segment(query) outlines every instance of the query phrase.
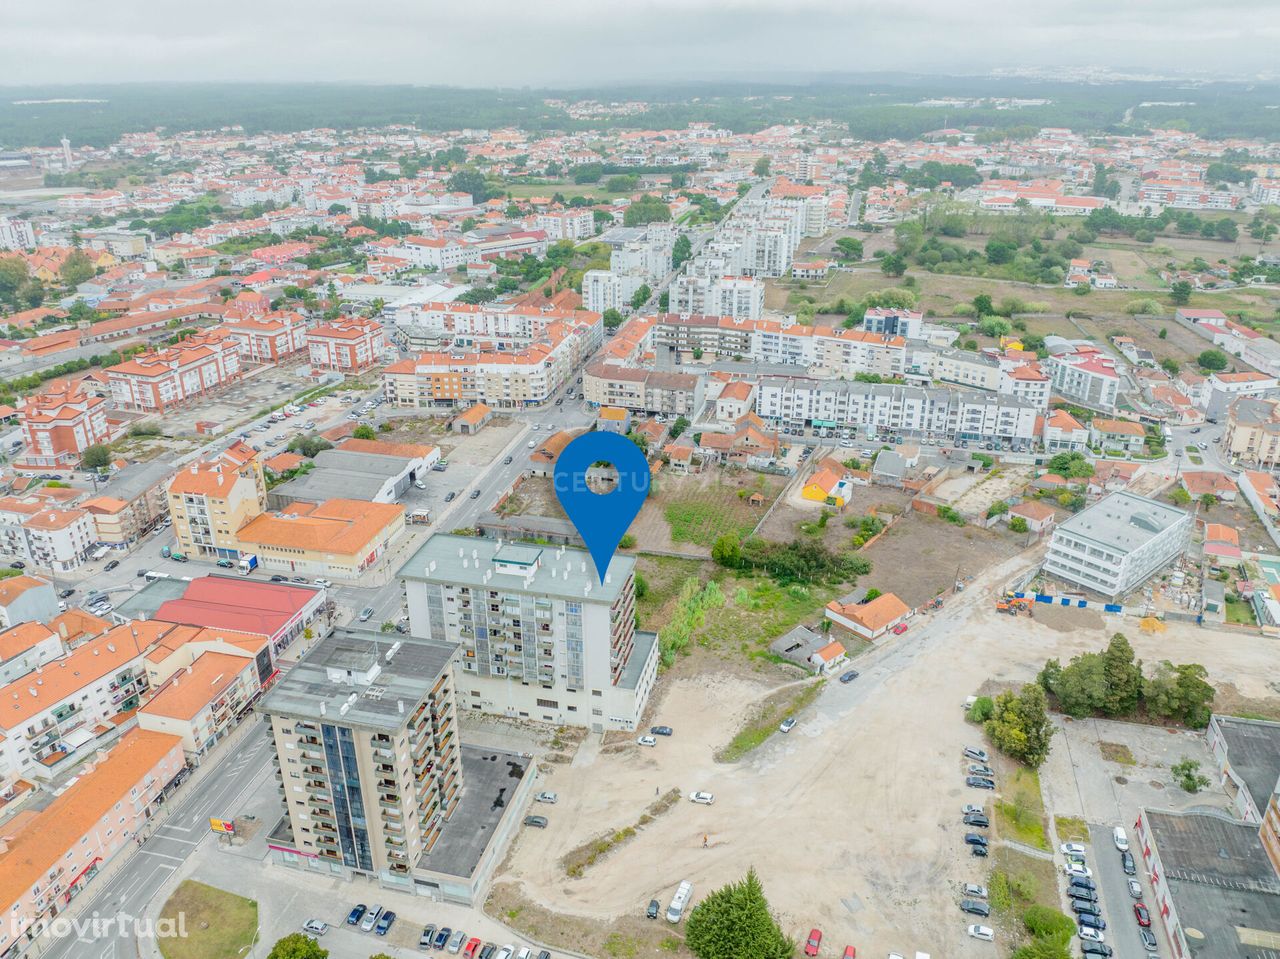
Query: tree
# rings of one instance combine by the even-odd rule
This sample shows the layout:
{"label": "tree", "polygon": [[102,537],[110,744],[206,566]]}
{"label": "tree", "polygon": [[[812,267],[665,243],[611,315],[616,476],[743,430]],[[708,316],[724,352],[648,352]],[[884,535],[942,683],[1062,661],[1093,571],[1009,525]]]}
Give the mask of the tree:
{"label": "tree", "polygon": [[882,592],[878,589],[873,588],[868,589],[863,599],[864,603],[872,601],[882,595]]}
{"label": "tree", "polygon": [[1158,338],[1162,340],[1167,339],[1168,332],[1166,327],[1162,327],[1158,334]]}
{"label": "tree", "polygon": [[1160,361],[1161,368],[1171,376],[1176,376],[1180,371],[1180,365],[1178,361],[1172,358],[1167,357]]}
{"label": "tree", "polygon": [[629,227],[640,226],[655,222],[668,222],[670,218],[670,210],[667,204],[656,196],[646,195],[631,203],[627,208],[624,214],[624,225]]}
{"label": "tree", "polygon": [[1047,939],[1061,941],[1065,946],[1076,932],[1076,925],[1073,919],[1055,909],[1037,904],[1028,907],[1023,914],[1023,923],[1030,934],[1037,939]]}
{"label": "tree", "polygon": [[332,444],[320,436],[314,434],[305,436],[301,435],[294,436],[288,444],[287,449],[308,458],[313,458],[321,451],[332,448]]}
{"label": "tree", "polygon": [[83,251],[77,250],[68,255],[59,270],[59,276],[63,283],[69,287],[75,287],[93,277],[95,272],[92,263]]}
{"label": "tree", "polygon": [[1089,652],[1073,658],[1062,671],[1051,691],[1056,695],[1060,709],[1071,717],[1082,718],[1102,712],[1106,702],[1107,690],[1105,663],[1101,653]]}
{"label": "tree", "polygon": [[1067,478],[1087,478],[1093,475],[1094,469],[1084,455],[1078,452],[1057,453],[1046,465],[1047,471]]}
{"label": "tree", "polygon": [[771,913],[756,871],[752,867],[742,882],[730,884],[712,893],[692,910],[686,924],[685,945],[700,959],[738,959],[749,956],[753,959],[789,959],[794,953],[795,943],[785,936]]}
{"label": "tree", "polygon": [[652,294],[650,287],[646,284],[641,284],[641,286],[636,290],[631,299],[630,304],[634,310],[639,310],[648,301]]}
{"label": "tree", "polygon": [[107,446],[100,444],[94,444],[85,450],[81,463],[81,469],[96,470],[108,466],[112,460],[111,451]]}
{"label": "tree", "polygon": [[1132,715],[1138,709],[1142,688],[1141,663],[1136,661],[1133,649],[1123,634],[1115,633],[1103,654],[1103,669],[1106,686],[1103,707],[1105,715],[1116,717]]}
{"label": "tree", "polygon": [[1190,282],[1179,280],[1170,285],[1170,299],[1176,305],[1184,305],[1189,302],[1193,291],[1193,288]]}
{"label": "tree", "polygon": [[841,259],[861,261],[864,257],[864,246],[862,240],[852,237],[843,237],[836,240],[834,245]]}
{"label": "tree", "polygon": [[906,271],[907,263],[904,257],[897,253],[890,253],[883,257],[880,262],[880,269],[883,274],[890,277],[901,277]]}
{"label": "tree", "polygon": [[1185,791],[1193,794],[1210,785],[1210,779],[1199,773],[1200,763],[1196,760],[1184,757],[1181,761],[1171,766],[1171,774],[1178,783]]}
{"label": "tree", "polygon": [[972,303],[975,310],[975,314],[979,317],[989,316],[995,314],[995,308],[991,296],[986,293],[980,293],[973,298]]}
{"label": "tree", "polygon": [[742,557],[739,538],[732,534],[724,534],[717,538],[712,547],[712,558],[718,565],[728,568],[736,568],[741,565]]}
{"label": "tree", "polygon": [[277,941],[268,955],[267,959],[327,959],[329,952],[320,946],[316,940],[300,932],[290,934]]}
{"label": "tree", "polygon": [[1174,687],[1181,719],[1184,724],[1192,728],[1205,728],[1209,724],[1215,692],[1212,686],[1206,681],[1207,671],[1201,664],[1180,664],[1175,667]]}
{"label": "tree", "polygon": [[997,500],[990,505],[986,513],[987,518],[998,516],[1007,513],[1009,509],[1008,503],[1003,500]]}
{"label": "tree", "polygon": [[1033,768],[1038,768],[1046,760],[1050,750],[1054,728],[1048,716],[1045,691],[1036,683],[1027,683],[1018,694],[1007,690],[995,699],[993,715],[985,724],[985,731],[995,746],[1011,757]]}
{"label": "tree", "polygon": [[1235,242],[1238,237],[1238,228],[1234,221],[1225,217],[1218,220],[1215,226],[1215,231],[1218,238],[1227,242]]}
{"label": "tree", "polygon": [[1192,498],[1190,494],[1185,488],[1180,487],[1170,492],[1170,498],[1173,503],[1178,506],[1186,506],[1190,504]]}
{"label": "tree", "polygon": [[669,431],[669,438],[674,441],[687,430],[691,424],[690,420],[681,414],[673,423]]}
{"label": "tree", "polygon": [[602,317],[604,325],[606,329],[614,329],[621,325],[623,318],[619,311],[613,308],[608,308],[603,312]]}
{"label": "tree", "polygon": [[1226,369],[1229,362],[1228,358],[1222,351],[1215,349],[1209,349],[1202,352],[1197,358],[1197,362],[1202,369],[1213,371],[1221,371]]}
{"label": "tree", "polygon": [[985,250],[988,262],[998,265],[1011,262],[1016,254],[1018,247],[1016,243],[1010,240],[994,237],[986,243]]}
{"label": "tree", "polygon": [[770,175],[771,163],[769,156],[761,156],[755,163],[753,169],[753,174],[758,177],[766,177]]}
{"label": "tree", "polygon": [[466,193],[471,195],[473,202],[477,204],[482,203],[496,195],[496,191],[490,190],[483,173],[473,167],[465,167],[453,173],[447,181],[448,188],[454,192]]}
{"label": "tree", "polygon": [[682,233],[677,238],[673,246],[672,259],[673,268],[677,269],[692,257],[692,246],[688,236]]}
{"label": "tree", "polygon": [[352,435],[354,439],[368,440],[372,440],[376,439],[376,432],[373,427],[367,424],[361,424],[354,429]]}
{"label": "tree", "polygon": [[1027,521],[1024,517],[1018,516],[1014,516],[1009,519],[1008,524],[1010,531],[1017,533],[1027,533],[1029,528]]}

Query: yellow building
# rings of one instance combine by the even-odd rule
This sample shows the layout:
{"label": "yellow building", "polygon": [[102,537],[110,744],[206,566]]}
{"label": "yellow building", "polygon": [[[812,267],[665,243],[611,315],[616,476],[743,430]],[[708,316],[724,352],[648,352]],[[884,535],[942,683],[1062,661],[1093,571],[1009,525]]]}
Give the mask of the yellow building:
{"label": "yellow building", "polygon": [[266,490],[261,466],[250,446],[237,442],[215,460],[193,464],[180,470],[168,486],[168,505],[179,552],[232,559],[239,556],[238,530],[266,510]]}
{"label": "yellow building", "polygon": [[808,500],[844,507],[847,496],[847,485],[843,477],[827,467],[817,470],[802,489],[802,497]]}

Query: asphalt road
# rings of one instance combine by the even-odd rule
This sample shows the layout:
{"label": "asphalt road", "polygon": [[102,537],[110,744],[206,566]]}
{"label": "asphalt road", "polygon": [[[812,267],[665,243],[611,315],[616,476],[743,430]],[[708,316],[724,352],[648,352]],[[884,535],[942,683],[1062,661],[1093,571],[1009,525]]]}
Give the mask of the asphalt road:
{"label": "asphalt road", "polygon": [[[173,872],[211,835],[208,819],[225,815],[234,807],[237,797],[267,773],[271,753],[266,735],[257,729],[247,732],[198,783],[181,786],[173,799],[177,804],[169,818],[153,830],[144,843],[119,870],[101,885],[89,885],[91,900],[80,905],[76,916],[83,918],[95,912],[102,917],[144,917],[148,905]],[[53,943],[41,955],[42,959],[132,959],[139,954],[133,931],[126,926],[127,934],[97,939],[69,936]],[[262,722],[256,715],[244,720],[258,726]]]}

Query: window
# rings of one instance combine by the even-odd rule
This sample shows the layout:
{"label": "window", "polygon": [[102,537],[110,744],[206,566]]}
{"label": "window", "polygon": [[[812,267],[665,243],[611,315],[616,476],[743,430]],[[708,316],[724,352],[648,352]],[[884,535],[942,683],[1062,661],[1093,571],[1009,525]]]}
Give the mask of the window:
{"label": "window", "polygon": [[553,709],[558,709],[559,707],[557,701],[538,699],[537,698],[536,703],[539,707]]}

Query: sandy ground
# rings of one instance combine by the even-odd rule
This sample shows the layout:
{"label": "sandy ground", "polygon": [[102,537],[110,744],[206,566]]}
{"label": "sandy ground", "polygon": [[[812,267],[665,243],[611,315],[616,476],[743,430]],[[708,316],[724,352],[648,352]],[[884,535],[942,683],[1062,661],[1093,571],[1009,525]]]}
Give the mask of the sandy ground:
{"label": "sandy ground", "polygon": [[935,495],[963,514],[984,517],[989,506],[998,500],[1005,500],[1023,490],[1032,477],[1033,471],[1030,467],[1006,467],[995,473],[981,474],[970,474],[950,479],[940,486]]}
{"label": "sandy ground", "polygon": [[[1144,635],[1133,620],[1107,619],[1089,611],[1055,610],[1036,620],[999,616],[992,610],[992,589],[1027,562],[1024,555],[993,567],[939,613],[917,621],[908,633],[860,658],[861,678],[848,686],[830,682],[790,736],[776,735],[739,765],[717,765],[712,754],[732,735],[750,703],[766,694],[768,687],[713,673],[672,681],[654,719],[676,729],[653,750],[627,744],[613,751],[585,742],[573,764],[553,769],[546,785],[561,794],[547,830],[525,830],[510,858],[507,879],[521,883],[526,897],[554,911],[604,920],[637,914],[652,896],[666,902],[682,878],[695,883],[695,900],[756,866],[785,929],[798,937],[815,924],[823,929],[836,954],[848,942],[865,954],[919,950],[950,956],[988,956],[990,948],[968,940],[955,904],[957,882],[984,880],[987,871],[962,852],[959,806],[988,798],[964,789],[960,750],[976,736],[960,715],[964,698],[988,680],[1015,682],[1030,680],[1046,658],[1099,648],[1113,631],[1124,630],[1142,659],[1213,662],[1211,679],[1233,681],[1242,696],[1274,697],[1265,680],[1274,665],[1274,646],[1253,636],[1173,625],[1164,634]],[[606,831],[632,825],[656,793],[672,787],[714,792],[713,807],[684,802],[574,881],[557,864],[565,852]]]}

